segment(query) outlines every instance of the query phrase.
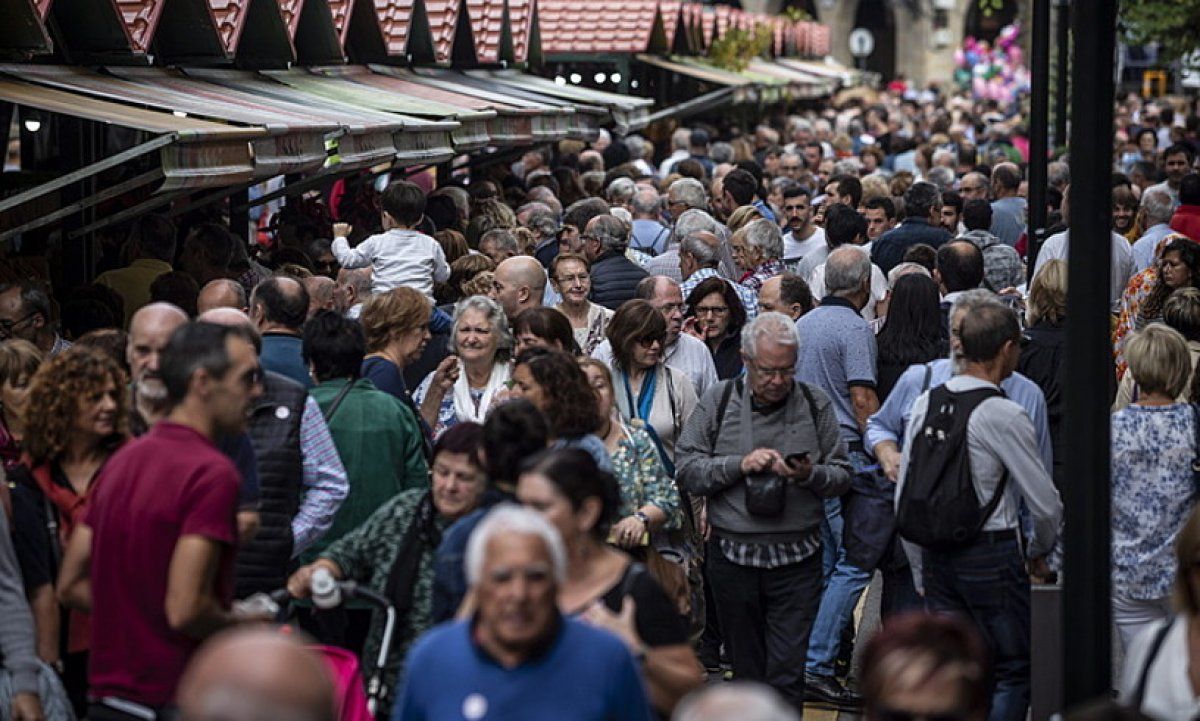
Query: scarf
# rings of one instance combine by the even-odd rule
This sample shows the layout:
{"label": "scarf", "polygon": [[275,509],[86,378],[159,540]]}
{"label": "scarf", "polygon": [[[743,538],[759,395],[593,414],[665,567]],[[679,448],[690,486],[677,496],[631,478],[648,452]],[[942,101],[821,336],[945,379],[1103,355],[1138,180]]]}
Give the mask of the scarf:
{"label": "scarf", "polygon": [[510,368],[507,363],[495,362],[492,367],[491,374],[478,405],[472,400],[470,386],[465,368],[460,361],[460,372],[453,389],[453,404],[455,415],[458,421],[463,422],[470,421],[482,424],[485,418],[496,393],[500,391],[510,375]]}
{"label": "scarf", "polygon": [[398,545],[399,550],[389,571],[384,594],[393,604],[399,621],[405,619],[413,607],[415,589],[422,558],[427,551],[434,550],[440,545],[442,534],[436,523],[437,512],[434,506],[431,492],[427,492],[418,503]]}

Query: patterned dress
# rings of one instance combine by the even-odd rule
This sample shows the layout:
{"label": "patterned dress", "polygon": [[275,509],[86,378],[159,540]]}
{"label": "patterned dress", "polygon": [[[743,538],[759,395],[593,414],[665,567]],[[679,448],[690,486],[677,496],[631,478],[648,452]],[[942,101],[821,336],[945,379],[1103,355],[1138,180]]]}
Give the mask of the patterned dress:
{"label": "patterned dress", "polygon": [[624,426],[625,433],[612,457],[613,472],[619,482],[621,502],[619,517],[626,518],[648,503],[658,507],[667,516],[662,531],[678,530],[682,523],[679,493],[673,481],[668,477],[660,459],[655,445],[648,433],[642,429]]}
{"label": "patterned dress", "polygon": [[[352,579],[380,593],[385,592],[389,575],[400,549],[400,543],[422,499],[429,491],[422,489],[414,489],[400,493],[380,507],[360,526],[330,545],[320,556],[338,564],[347,579]],[[429,545],[423,549],[411,610],[406,617],[397,619],[397,625],[383,680],[390,694],[394,693],[401,666],[411,644],[432,625],[431,607],[432,603],[433,567],[436,545]],[[361,658],[369,665],[378,655],[384,623],[383,614],[376,612],[373,616]],[[450,520],[439,515],[433,520],[440,532],[450,525]]]}
{"label": "patterned dress", "polygon": [[1170,594],[1175,578],[1175,540],[1193,507],[1195,490],[1191,463],[1196,456],[1193,410],[1189,405],[1179,403],[1166,406],[1130,406],[1112,415],[1112,572],[1113,592],[1137,600],[1162,599]]}

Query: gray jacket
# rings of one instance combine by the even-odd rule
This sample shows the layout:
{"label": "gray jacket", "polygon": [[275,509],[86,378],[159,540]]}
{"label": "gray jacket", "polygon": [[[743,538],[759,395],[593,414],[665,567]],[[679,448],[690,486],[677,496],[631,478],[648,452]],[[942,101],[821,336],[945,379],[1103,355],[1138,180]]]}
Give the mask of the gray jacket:
{"label": "gray jacket", "polygon": [[[747,386],[743,393],[732,392],[722,420],[717,420],[723,389],[734,380],[717,383],[706,392],[688,420],[676,445],[677,479],[683,489],[690,493],[708,498],[708,519],[717,534],[750,543],[772,543],[799,540],[818,527],[824,515],[823,498],[841,495],[849,488],[852,470],[831,401],[819,388],[808,386],[816,406],[815,413],[810,409],[798,381],[782,407],[767,414],[752,410],[753,448],[744,448],[742,429],[743,403],[751,396]],[[802,484],[788,484],[784,510],[778,517],[752,516],[746,509],[744,475],[740,468],[741,460],[750,450],[761,447],[774,448],[785,454],[808,452],[814,466],[810,479]]]}
{"label": "gray jacket", "polygon": [[[32,614],[27,604],[20,571],[13,547],[7,513],[0,507],[0,651],[3,657],[3,665],[12,675],[12,693],[39,693],[38,677],[39,665],[35,650],[34,627]],[[0,712],[7,717],[8,708]]]}

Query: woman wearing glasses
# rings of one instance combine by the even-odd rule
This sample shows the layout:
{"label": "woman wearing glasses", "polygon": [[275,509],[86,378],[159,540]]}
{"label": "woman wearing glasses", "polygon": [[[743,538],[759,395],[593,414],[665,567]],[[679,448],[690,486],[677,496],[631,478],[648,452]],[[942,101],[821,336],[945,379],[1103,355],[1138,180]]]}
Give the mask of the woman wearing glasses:
{"label": "woman wearing glasses", "polygon": [[563,299],[555,308],[566,316],[573,330],[576,342],[585,355],[589,355],[604,340],[607,327],[613,316],[613,311],[590,301],[591,286],[590,267],[584,256],[574,253],[560,253],[552,262],[550,268],[550,280],[554,289]]}
{"label": "woman wearing glasses", "polygon": [[746,321],[745,309],[732,285],[721,278],[713,277],[701,281],[686,298],[688,313],[684,326],[687,331],[706,343],[712,356],[719,380],[726,380],[741,375],[743,368],[740,347],[740,333]]}
{"label": "woman wearing glasses", "polygon": [[669,474],[674,474],[673,460],[675,443],[686,419],[690,416],[697,402],[696,394],[691,383],[684,374],[663,364],[666,322],[661,313],[645,300],[638,299],[627,302],[618,309],[608,327],[607,334],[613,353],[613,374],[617,407],[623,419],[645,429],[655,441]]}

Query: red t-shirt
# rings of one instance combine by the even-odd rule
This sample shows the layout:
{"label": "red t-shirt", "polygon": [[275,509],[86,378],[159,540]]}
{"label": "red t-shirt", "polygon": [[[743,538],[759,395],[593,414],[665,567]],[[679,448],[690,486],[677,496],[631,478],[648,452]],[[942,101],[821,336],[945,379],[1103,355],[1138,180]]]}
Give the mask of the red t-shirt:
{"label": "red t-shirt", "polygon": [[222,550],[217,579],[217,594],[227,608],[232,599],[234,550],[240,479],[232,462],[201,434],[186,426],[162,421],[142,437],[127,444],[111,458],[96,480],[85,522],[94,532],[90,572],[93,602],[89,680],[93,697],[113,696],[151,706],[161,706],[172,702],[178,681],[198,641],[170,629],[165,609],[169,565],[179,537],[192,534],[221,542]]}

